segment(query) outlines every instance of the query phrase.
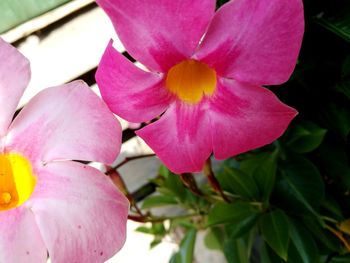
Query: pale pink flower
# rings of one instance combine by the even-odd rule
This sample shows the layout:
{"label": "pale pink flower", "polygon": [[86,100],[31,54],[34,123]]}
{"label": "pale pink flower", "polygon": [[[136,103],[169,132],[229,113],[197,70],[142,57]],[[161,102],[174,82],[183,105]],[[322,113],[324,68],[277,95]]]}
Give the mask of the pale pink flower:
{"label": "pale pink flower", "polygon": [[30,70],[28,60],[13,47],[0,39],[0,211],[0,263],[39,263],[46,262],[48,253],[53,263],[95,262],[104,262],[121,248],[125,240],[126,221],[128,210],[128,201],[113,185],[109,179],[99,171],[89,166],[70,160],[91,160],[107,163],[113,162],[119,152],[121,130],[120,125],[105,105],[89,88],[84,82],[78,81],[44,90],[35,96],[12,121],[17,105],[30,79]]}
{"label": "pale pink flower", "polygon": [[96,76],[103,98],[114,113],[131,122],[146,122],[162,114],[161,118],[136,132],[150,146],[164,163],[173,171],[177,173],[199,171],[212,152],[217,159],[223,159],[271,143],[283,133],[297,112],[279,101],[276,96],[261,85],[278,85],[288,80],[295,66],[303,35],[304,23],[302,0],[232,0],[215,12],[215,0],[97,0],[98,4],[104,9],[111,19],[118,35],[130,55],[147,67],[149,71],[140,70],[115,50],[110,43],[103,56]]}

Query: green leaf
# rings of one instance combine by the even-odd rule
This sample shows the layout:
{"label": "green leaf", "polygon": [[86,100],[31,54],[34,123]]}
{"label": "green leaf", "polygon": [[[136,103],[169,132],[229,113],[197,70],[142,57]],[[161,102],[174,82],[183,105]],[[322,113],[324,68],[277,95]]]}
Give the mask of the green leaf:
{"label": "green leaf", "polygon": [[290,220],[290,235],[292,243],[293,244],[295,249],[299,256],[298,261],[297,259],[296,263],[314,263],[318,262],[318,250],[315,242],[313,238],[306,228],[301,224],[298,222],[294,220]]}
{"label": "green leaf", "polygon": [[330,262],[329,260],[329,263],[349,263],[350,261],[350,255],[344,255],[342,256],[337,256],[332,258]]}
{"label": "green leaf", "polygon": [[190,229],[182,240],[180,246],[180,250],[176,253],[179,255],[178,257],[180,261],[176,261],[176,262],[183,263],[192,263],[193,261],[193,256],[194,248],[196,237],[196,229]]}
{"label": "green leaf", "polygon": [[215,204],[213,208],[209,212],[208,217],[207,226],[210,226],[220,224],[229,223],[236,229],[231,229],[233,236],[238,236],[247,231],[253,226],[259,215],[260,211],[255,207],[250,205],[249,203],[238,202],[234,204],[220,203]]}
{"label": "green leaf", "polygon": [[261,243],[260,257],[261,263],[284,263],[285,261],[280,258],[265,242],[261,242],[262,244]]}
{"label": "green leaf", "polygon": [[288,159],[281,168],[281,175],[275,187],[274,200],[279,206],[283,207],[289,211],[297,214],[310,213],[317,215],[320,205],[324,199],[324,184],[321,176],[316,167],[304,157],[296,155],[291,155],[286,159]]}
{"label": "green leaf", "polygon": [[264,239],[275,252],[278,256],[279,255],[282,259],[287,260],[288,255],[289,237],[290,231],[288,218],[283,211],[279,210],[274,211],[269,213],[261,217],[260,224],[260,228]]}
{"label": "green leaf", "polygon": [[183,202],[186,198],[187,192],[186,194],[187,189],[185,188],[178,175],[172,173],[163,165],[161,165],[159,170],[159,174],[161,175],[163,180],[159,183],[161,185],[158,189],[159,192],[164,193],[164,195],[171,195],[175,196],[179,198],[179,200]]}
{"label": "green leaf", "polygon": [[306,153],[315,150],[322,142],[327,131],[326,129],[321,128],[315,124],[308,121],[304,121],[296,125],[291,128],[288,133],[286,145],[295,152],[300,153]]}
{"label": "green leaf", "polygon": [[349,99],[350,99],[350,81],[343,81],[339,82],[336,86],[336,90],[344,95]]}
{"label": "green leaf", "polygon": [[348,135],[350,131],[350,112],[348,108],[333,102],[330,103],[330,104],[326,106],[322,112],[321,117],[321,119],[327,127],[342,136],[343,139],[346,140]]}
{"label": "green leaf", "polygon": [[332,234],[327,230],[322,228],[318,222],[314,217],[303,217],[303,222],[308,230],[312,233],[314,239],[319,246],[318,247],[320,251],[320,254],[333,253],[331,252],[338,251],[340,248],[340,241]]}
{"label": "green leaf", "polygon": [[168,196],[162,195],[158,195],[154,196],[150,196],[145,199],[144,200],[142,204],[142,209],[148,209],[150,208],[177,204],[177,201],[175,197],[167,195]]}
{"label": "green leaf", "polygon": [[218,180],[219,178],[220,183],[223,182],[224,189],[228,191],[246,198],[251,199],[257,199],[259,196],[259,191],[256,184],[252,178],[252,177],[245,173],[237,169],[225,167],[223,172],[218,175]]}
{"label": "green leaf", "polygon": [[247,247],[245,242],[242,237],[241,239],[236,239],[238,240],[231,239],[224,244],[224,252],[225,256],[229,263],[238,263],[236,262],[243,263],[249,263],[249,260],[247,252]]}
{"label": "green leaf", "polygon": [[350,42],[350,5],[346,2],[348,1],[343,1],[343,3],[347,3],[348,4],[339,5],[337,10],[331,14],[326,13],[321,16],[319,16],[315,18],[315,22],[341,37],[347,41]]}
{"label": "green leaf", "polygon": [[243,237],[237,239],[232,237],[225,242],[224,245],[224,253],[228,263],[249,263],[254,242],[256,241],[256,231],[249,231],[251,232],[247,234]]}
{"label": "green leaf", "polygon": [[214,228],[209,228],[206,233],[204,239],[204,244],[205,244],[207,248],[214,250],[223,250],[223,241],[225,237],[225,233],[224,232],[221,228],[217,227],[212,227]]}
{"label": "green leaf", "polygon": [[240,166],[241,170],[252,176],[252,177],[257,185],[261,195],[262,201],[268,201],[273,188],[275,183],[276,172],[277,166],[277,161],[279,154],[278,148],[272,153],[266,153],[266,152],[255,155],[242,161]]}

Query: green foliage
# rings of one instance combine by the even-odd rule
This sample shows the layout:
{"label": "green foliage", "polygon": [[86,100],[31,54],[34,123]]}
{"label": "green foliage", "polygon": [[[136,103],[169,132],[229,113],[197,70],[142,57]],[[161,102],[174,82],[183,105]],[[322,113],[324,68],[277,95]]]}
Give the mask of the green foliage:
{"label": "green foliage", "polygon": [[264,239],[268,244],[280,257],[286,261],[288,257],[288,248],[290,239],[289,235],[290,229],[288,219],[284,212],[280,210],[276,210],[263,216],[260,221],[260,228]]}
{"label": "green foliage", "polygon": [[190,229],[182,240],[180,246],[180,250],[176,253],[173,256],[170,260],[170,263],[192,263],[193,261],[193,254],[196,237],[196,230],[194,229]]}

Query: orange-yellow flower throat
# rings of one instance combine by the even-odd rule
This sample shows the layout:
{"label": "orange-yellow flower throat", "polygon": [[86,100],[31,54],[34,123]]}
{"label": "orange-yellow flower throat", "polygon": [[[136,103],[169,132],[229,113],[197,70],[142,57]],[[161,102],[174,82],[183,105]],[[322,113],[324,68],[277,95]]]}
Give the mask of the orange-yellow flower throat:
{"label": "orange-yellow flower throat", "polygon": [[0,154],[0,212],[6,210],[17,207],[24,203],[31,195],[35,187],[36,183],[36,179],[32,172],[32,168],[30,162],[24,157],[18,154]]}
{"label": "orange-yellow flower throat", "polygon": [[178,96],[178,98],[186,102],[194,104],[200,102],[203,96],[203,95],[210,96],[213,94],[216,88],[216,84],[217,80],[215,71],[205,64],[195,60],[189,59],[182,62],[174,66],[168,71],[166,79],[166,86],[168,90]]}

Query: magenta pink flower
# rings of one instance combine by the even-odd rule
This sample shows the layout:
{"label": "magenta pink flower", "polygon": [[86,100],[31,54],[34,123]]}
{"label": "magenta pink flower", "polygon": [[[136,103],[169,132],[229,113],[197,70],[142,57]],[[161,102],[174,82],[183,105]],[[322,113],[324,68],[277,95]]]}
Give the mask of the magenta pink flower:
{"label": "magenta pink flower", "polygon": [[94,262],[104,262],[121,248],[125,240],[125,232],[128,209],[128,201],[113,185],[107,177],[96,169],[70,160],[90,160],[111,163],[119,153],[121,129],[119,124],[102,101],[81,81],[47,89],[36,95],[19,114],[16,118],[12,121],[19,100],[30,79],[30,70],[28,61],[14,48],[0,39],[0,211],[0,263],[38,263],[47,262],[47,252],[53,263]]}
{"label": "magenta pink flower", "polygon": [[295,66],[304,30],[303,8],[301,0],[238,0],[230,1],[215,12],[215,0],[126,0],[96,0],[111,18],[118,35],[128,52],[150,70],[146,72],[136,67],[114,49],[110,43],[103,56],[96,76],[103,98],[113,112],[131,122],[146,122],[162,114],[161,118],[136,132],[171,170],[177,173],[199,171],[212,152],[217,159],[223,159],[270,143],[281,135],[296,114],[295,110],[281,103],[273,93],[261,86],[280,84],[288,80]]}

